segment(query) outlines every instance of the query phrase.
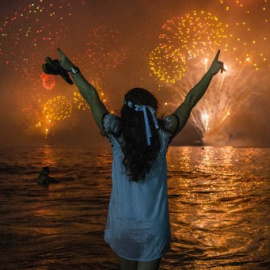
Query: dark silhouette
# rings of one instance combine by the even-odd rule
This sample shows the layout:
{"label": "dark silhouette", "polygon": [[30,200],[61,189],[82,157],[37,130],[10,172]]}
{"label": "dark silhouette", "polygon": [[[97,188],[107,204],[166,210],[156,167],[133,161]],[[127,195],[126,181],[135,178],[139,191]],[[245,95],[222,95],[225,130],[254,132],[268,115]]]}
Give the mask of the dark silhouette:
{"label": "dark silhouette", "polygon": [[40,185],[45,186],[49,186],[49,184],[54,183],[59,183],[59,181],[49,176],[50,171],[49,168],[50,167],[43,167],[42,171],[39,174],[37,179],[37,183]]}

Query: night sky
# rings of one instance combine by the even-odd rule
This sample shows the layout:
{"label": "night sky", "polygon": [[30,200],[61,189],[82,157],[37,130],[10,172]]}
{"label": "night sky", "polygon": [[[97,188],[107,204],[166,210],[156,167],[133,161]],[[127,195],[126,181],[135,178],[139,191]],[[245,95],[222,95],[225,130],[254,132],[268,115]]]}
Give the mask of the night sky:
{"label": "night sky", "polygon": [[59,56],[55,48],[60,47],[81,70],[85,76],[97,89],[109,110],[117,114],[122,106],[123,95],[132,87],[145,87],[156,95],[160,104],[158,116],[172,113],[181,102],[188,91],[203,75],[209,66],[217,50],[221,49],[220,60],[225,63],[227,70],[225,75],[219,74],[215,77],[206,95],[198,106],[186,127],[174,140],[174,144],[194,144],[204,136],[212,144],[248,146],[270,146],[270,140],[270,78],[270,3],[266,0],[180,0],[151,0],[147,1],[135,0],[130,1],[118,0],[76,0],[64,1],[40,0],[32,1],[20,0],[1,1],[0,37],[1,41],[0,62],[1,66],[0,117],[0,146],[20,144],[26,145],[45,143],[72,145],[102,145],[106,140],[100,136],[87,105],[78,94],[77,87],[69,85],[60,78],[44,74],[41,67],[45,57],[49,56],[54,59]]}

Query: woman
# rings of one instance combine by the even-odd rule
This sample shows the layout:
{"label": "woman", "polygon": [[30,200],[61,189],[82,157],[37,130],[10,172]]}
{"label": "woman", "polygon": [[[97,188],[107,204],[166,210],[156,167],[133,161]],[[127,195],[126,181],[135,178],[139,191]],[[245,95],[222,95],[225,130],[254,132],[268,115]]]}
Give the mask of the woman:
{"label": "woman", "polygon": [[190,90],[184,101],[173,114],[159,120],[156,119],[157,100],[149,91],[139,88],[132,89],[125,96],[120,118],[110,114],[100,99],[96,90],[84,77],[80,71],[65,55],[59,48],[60,58],[60,66],[70,72],[80,92],[90,106],[95,121],[101,132],[108,137],[112,146],[113,155],[112,174],[112,188],[107,223],[104,238],[120,258],[120,268],[129,270],[136,269],[158,269],[161,259],[170,247],[170,229],[167,196],[167,178],[166,155],[167,149],[172,138],[178,134],[185,125],[193,108],[202,97],[207,89],[214,75],[224,71],[223,63],[217,60],[221,51],[218,51],[210,68],[196,86]]}

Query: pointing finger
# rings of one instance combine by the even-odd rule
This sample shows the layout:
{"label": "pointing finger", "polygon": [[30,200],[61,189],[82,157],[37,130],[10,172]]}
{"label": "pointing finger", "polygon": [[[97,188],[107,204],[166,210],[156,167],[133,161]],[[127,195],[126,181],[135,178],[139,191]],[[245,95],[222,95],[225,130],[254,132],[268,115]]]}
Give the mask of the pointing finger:
{"label": "pointing finger", "polygon": [[214,59],[214,61],[218,61],[219,56],[220,52],[220,50],[218,50],[216,55]]}
{"label": "pointing finger", "polygon": [[65,54],[60,50],[62,49],[58,48],[57,49],[60,54],[61,55],[65,56]]}

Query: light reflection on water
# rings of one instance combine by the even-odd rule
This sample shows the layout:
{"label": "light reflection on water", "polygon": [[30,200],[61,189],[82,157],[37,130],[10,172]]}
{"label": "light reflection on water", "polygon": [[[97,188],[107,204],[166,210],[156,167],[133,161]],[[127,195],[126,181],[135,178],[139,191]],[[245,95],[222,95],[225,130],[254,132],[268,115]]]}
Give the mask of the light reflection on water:
{"label": "light reflection on water", "polygon": [[[269,149],[254,149],[220,148],[206,147],[204,148],[180,148],[169,153],[169,193],[172,198],[170,204],[173,238],[172,250],[177,258],[177,253],[181,255],[185,269],[198,269],[218,267],[225,269],[270,269],[270,228],[269,215],[270,211],[269,198],[270,181],[269,170]],[[179,174],[176,180],[175,169]]]}
{"label": "light reflection on water", "polygon": [[[109,149],[67,149],[47,147],[32,149],[1,150],[0,171],[0,207],[1,265],[6,269],[117,269],[117,260],[113,253],[103,240],[103,232],[105,227],[111,184],[110,178],[111,154]],[[172,236],[171,250],[162,261],[161,269],[270,269],[270,148],[239,148],[225,147],[221,148],[207,147],[170,147],[168,154],[168,189]],[[48,164],[51,168],[51,174],[62,182],[46,188],[37,185],[35,179],[40,169]]]}

